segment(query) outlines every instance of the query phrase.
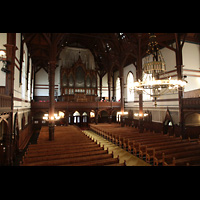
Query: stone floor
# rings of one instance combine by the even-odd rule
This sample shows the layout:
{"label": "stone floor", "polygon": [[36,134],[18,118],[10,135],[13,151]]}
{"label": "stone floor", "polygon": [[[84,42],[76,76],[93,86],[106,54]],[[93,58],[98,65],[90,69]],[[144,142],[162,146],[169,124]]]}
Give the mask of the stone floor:
{"label": "stone floor", "polygon": [[84,134],[88,136],[94,140],[95,141],[102,146],[104,145],[104,149],[108,149],[109,153],[111,153],[113,152],[115,158],[119,156],[119,162],[122,163],[123,163],[125,159],[126,163],[126,165],[129,166],[152,166],[141,159],[126,151],[120,147],[112,143],[90,130],[83,130]]}

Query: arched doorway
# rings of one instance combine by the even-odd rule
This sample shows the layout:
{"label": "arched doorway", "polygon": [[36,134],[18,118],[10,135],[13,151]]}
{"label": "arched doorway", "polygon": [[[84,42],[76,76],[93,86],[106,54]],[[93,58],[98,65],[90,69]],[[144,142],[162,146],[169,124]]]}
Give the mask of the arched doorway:
{"label": "arched doorway", "polygon": [[19,129],[18,118],[18,114],[17,112],[14,116],[14,130],[12,134],[13,151],[13,157],[16,158],[16,157],[19,152]]}
{"label": "arched doorway", "polygon": [[77,111],[76,110],[73,114],[73,124],[80,125],[81,120],[80,117],[80,113]]}
{"label": "arched doorway", "polygon": [[163,134],[175,135],[174,134],[174,124],[169,110],[167,110],[164,122],[163,123]]}
{"label": "arched doorway", "polygon": [[82,121],[81,126],[83,127],[87,127],[88,125],[88,116],[87,112],[83,112],[82,117]]}
{"label": "arched doorway", "polygon": [[113,112],[112,110],[112,122],[116,123],[114,122],[116,122],[116,118],[117,112],[115,109]]}
{"label": "arched doorway", "polygon": [[167,119],[164,123],[163,133],[166,134],[170,133],[168,134],[171,135],[173,134],[173,125],[172,121],[168,120]]}
{"label": "arched doorway", "polygon": [[0,166],[2,166],[5,162],[5,155],[6,157],[5,153],[5,149],[4,142],[5,144],[4,138],[8,130],[8,126],[7,122],[3,119],[0,118]]}
{"label": "arched doorway", "polygon": [[200,127],[200,113],[198,112],[191,112],[193,113],[189,113],[185,114],[185,135],[187,139],[187,137],[194,138],[199,138],[200,136],[200,131],[199,133]]}
{"label": "arched doorway", "polygon": [[188,114],[185,119],[185,125],[188,126],[200,126],[200,113],[190,113],[192,114]]}
{"label": "arched doorway", "polygon": [[103,110],[99,113],[98,122],[101,123],[108,123],[108,118],[109,116],[107,111]]}
{"label": "arched doorway", "polygon": [[82,121],[83,123],[87,123],[88,119],[87,120],[88,117],[86,112],[83,112],[82,117]]}

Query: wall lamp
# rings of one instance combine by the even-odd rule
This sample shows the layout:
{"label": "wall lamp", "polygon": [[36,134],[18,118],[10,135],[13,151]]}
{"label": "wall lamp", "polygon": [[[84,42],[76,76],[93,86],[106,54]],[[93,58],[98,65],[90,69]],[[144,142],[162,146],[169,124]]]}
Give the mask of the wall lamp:
{"label": "wall lamp", "polygon": [[6,60],[6,50],[2,49],[0,49],[0,60],[3,64],[2,69],[1,67],[1,71],[2,71],[6,73],[10,73],[10,71],[7,67],[7,64],[10,62]]}

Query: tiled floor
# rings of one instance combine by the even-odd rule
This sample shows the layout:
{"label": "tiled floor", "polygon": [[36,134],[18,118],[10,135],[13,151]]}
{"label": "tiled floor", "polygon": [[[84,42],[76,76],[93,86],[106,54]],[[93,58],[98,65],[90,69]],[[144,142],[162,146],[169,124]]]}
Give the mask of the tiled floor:
{"label": "tiled floor", "polygon": [[96,141],[97,139],[97,143],[100,143],[102,147],[104,144],[104,149],[106,149],[108,148],[109,153],[112,153],[113,151],[114,157],[118,157],[119,154],[119,162],[122,163],[123,163],[125,159],[126,163],[126,165],[129,166],[150,166],[150,164],[149,164],[128,152],[124,150],[116,145],[112,143],[90,130],[84,130],[83,132],[94,140]]}

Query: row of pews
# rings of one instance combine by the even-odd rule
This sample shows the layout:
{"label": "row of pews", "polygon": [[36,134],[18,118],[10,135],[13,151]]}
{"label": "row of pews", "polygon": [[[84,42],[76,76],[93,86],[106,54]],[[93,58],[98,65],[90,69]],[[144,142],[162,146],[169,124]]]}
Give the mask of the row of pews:
{"label": "row of pews", "polygon": [[143,133],[139,133],[138,129],[131,127],[122,127],[118,124],[100,124],[96,125],[91,123],[89,128],[106,139],[110,141],[133,154],[138,157],[155,166],[191,166],[200,165],[200,139],[192,139],[188,138],[183,140],[182,137],[178,137],[166,135],[166,134],[150,132],[147,131]]}
{"label": "row of pews", "polygon": [[19,166],[125,166],[125,163],[119,163],[119,158],[114,158],[113,154],[109,154],[107,150],[106,150],[98,144],[93,141],[82,132],[78,127],[74,126],[67,126],[69,127],[61,126],[56,126],[55,129],[55,137],[54,141],[49,141],[48,138],[49,136],[48,127],[42,127],[37,143],[38,144],[31,144],[29,145],[22,162]]}

